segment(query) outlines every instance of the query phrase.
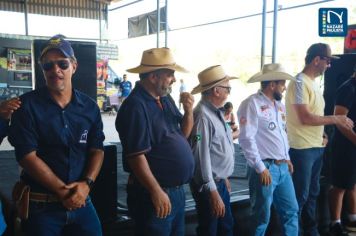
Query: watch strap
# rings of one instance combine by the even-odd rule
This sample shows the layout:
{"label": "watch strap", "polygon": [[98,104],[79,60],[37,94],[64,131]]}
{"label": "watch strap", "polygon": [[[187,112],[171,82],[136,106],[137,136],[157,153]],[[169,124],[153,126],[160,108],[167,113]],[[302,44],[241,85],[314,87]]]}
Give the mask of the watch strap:
{"label": "watch strap", "polygon": [[94,184],[94,180],[89,177],[85,177],[84,180],[88,186],[90,190],[91,188],[92,190],[92,188]]}

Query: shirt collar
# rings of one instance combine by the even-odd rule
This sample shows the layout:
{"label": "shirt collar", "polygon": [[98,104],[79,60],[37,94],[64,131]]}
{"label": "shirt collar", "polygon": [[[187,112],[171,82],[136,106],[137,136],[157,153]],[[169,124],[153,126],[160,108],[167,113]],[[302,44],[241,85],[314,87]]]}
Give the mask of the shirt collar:
{"label": "shirt collar", "polygon": [[[72,102],[81,106],[84,106],[84,103],[82,98],[77,90],[73,89],[72,90],[72,98],[70,102],[71,104]],[[55,102],[52,98],[49,91],[48,87],[45,86],[45,87],[39,91],[43,97],[47,100],[54,102]]]}
{"label": "shirt collar", "polygon": [[145,100],[155,100],[155,98],[147,92],[145,88],[140,84],[142,83],[137,82],[135,86],[135,90],[136,90],[140,93],[141,93]]}
{"label": "shirt collar", "polygon": [[216,108],[211,102],[206,99],[202,98],[201,101],[202,104],[208,107],[211,111],[216,112],[220,112],[219,108]]}
{"label": "shirt collar", "polygon": [[267,102],[274,106],[275,102],[276,104],[277,102],[275,99],[274,102],[263,93],[262,90],[258,90],[258,94],[262,96],[263,96],[263,98],[267,101],[269,101]]}
{"label": "shirt collar", "polygon": [[[150,100],[156,102],[156,98],[151,95],[138,81],[135,86],[135,90],[136,90],[140,93],[141,93],[144,99],[146,100]],[[162,96],[164,97],[160,97],[160,99],[164,99],[168,97],[169,96]]]}
{"label": "shirt collar", "polygon": [[84,102],[82,98],[77,90],[73,89],[72,92],[72,97],[71,102],[73,102],[79,104],[80,106],[84,106]]}

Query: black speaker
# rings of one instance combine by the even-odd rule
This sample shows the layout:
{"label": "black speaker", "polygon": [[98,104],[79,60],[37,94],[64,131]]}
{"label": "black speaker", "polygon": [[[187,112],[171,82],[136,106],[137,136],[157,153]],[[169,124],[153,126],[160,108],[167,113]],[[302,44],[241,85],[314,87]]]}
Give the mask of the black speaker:
{"label": "black speaker", "polygon": [[92,189],[90,194],[91,198],[99,217],[102,224],[110,223],[115,221],[117,217],[117,150],[116,145],[105,145],[104,160],[99,174]]}
{"label": "black speaker", "polygon": [[[78,62],[78,66],[77,70],[73,76],[72,79],[73,88],[75,88],[83,92],[89,96],[96,101],[97,92],[96,69],[96,43],[88,42],[70,41],[71,44]],[[35,80],[35,89],[40,87],[45,86],[45,81],[43,73],[41,68],[38,62],[40,54],[44,44],[48,40],[33,40],[33,47]]]}
{"label": "black speaker", "polygon": [[353,69],[356,62],[356,53],[347,54],[337,55],[340,59],[332,61],[331,67],[325,72],[324,88],[325,110],[325,115],[329,115],[333,114],[334,108],[335,97],[337,88],[350,77],[353,73]]}

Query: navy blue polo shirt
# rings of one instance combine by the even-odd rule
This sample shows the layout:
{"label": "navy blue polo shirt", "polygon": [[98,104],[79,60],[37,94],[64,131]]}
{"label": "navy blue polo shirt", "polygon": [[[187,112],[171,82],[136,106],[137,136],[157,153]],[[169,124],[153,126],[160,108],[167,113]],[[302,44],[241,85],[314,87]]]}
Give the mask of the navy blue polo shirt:
{"label": "navy blue polo shirt", "polygon": [[[349,110],[347,116],[348,117],[355,123],[356,123],[356,79],[352,78],[342,84],[338,89],[336,93],[336,100],[335,105],[339,105],[344,107],[348,109]],[[335,129],[335,135],[333,140],[336,146],[336,148],[344,149],[347,147],[352,149],[349,150],[352,150],[352,155],[356,155],[356,148],[354,144],[348,139],[337,129]],[[355,133],[356,131],[356,126],[353,128]]]}
{"label": "navy blue polo shirt", "polygon": [[187,183],[192,177],[194,169],[194,160],[190,146],[187,140],[181,131],[180,124],[182,120],[182,115],[177,108],[168,97],[161,97],[161,102],[163,106],[163,110],[160,109],[155,100],[138,82],[129,96],[121,106],[116,119],[116,128],[119,133],[123,148],[123,165],[125,171],[131,172],[127,162],[127,158],[133,158],[138,154],[145,154],[150,168],[153,174],[162,187],[171,187],[181,185]]}
{"label": "navy blue polo shirt", "polygon": [[[63,109],[51,98],[47,86],[25,94],[20,97],[22,103],[20,108],[12,116],[9,134],[9,141],[15,148],[15,152],[17,161],[22,160],[29,152],[36,151],[37,154],[62,181],[69,184],[82,178],[84,173],[90,148],[99,149],[103,149],[103,142],[105,138],[103,131],[103,124],[101,118],[100,111],[95,101],[77,90],[73,90],[72,98],[69,104]],[[47,192],[47,190],[41,186],[28,175],[24,171],[23,179],[31,186],[31,190],[37,192]]]}

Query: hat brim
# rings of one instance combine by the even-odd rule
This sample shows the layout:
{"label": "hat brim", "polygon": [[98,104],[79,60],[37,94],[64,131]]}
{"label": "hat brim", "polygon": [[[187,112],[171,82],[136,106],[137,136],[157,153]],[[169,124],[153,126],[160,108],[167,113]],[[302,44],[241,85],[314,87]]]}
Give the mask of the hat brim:
{"label": "hat brim", "polygon": [[340,57],[332,55],[329,57],[332,59],[340,59]]}
{"label": "hat brim", "polygon": [[288,80],[295,80],[295,78],[287,73],[283,72],[271,72],[263,74],[260,72],[258,72],[250,78],[247,82],[250,83],[266,81],[271,81]]}
{"label": "hat brim", "polygon": [[208,85],[210,86],[205,86],[199,85],[192,89],[191,94],[195,94],[200,93],[216,86],[224,82],[229,80],[238,79],[238,77],[234,77],[226,76],[224,79],[220,80],[215,83]]}
{"label": "hat brim", "polygon": [[175,71],[186,73],[190,72],[189,71],[183,67],[177,64],[173,64],[175,65],[170,65],[154,66],[140,65],[136,67],[129,69],[125,70],[128,72],[133,73],[137,73],[141,74],[150,72],[155,71],[161,69],[169,69]]}

